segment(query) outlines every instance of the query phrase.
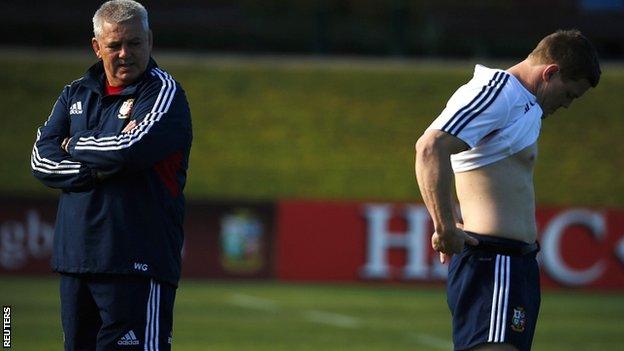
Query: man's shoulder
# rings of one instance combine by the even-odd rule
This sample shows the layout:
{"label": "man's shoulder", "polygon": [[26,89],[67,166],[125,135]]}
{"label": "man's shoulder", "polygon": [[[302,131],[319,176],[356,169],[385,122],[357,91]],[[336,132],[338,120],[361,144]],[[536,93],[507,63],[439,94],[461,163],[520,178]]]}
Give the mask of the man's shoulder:
{"label": "man's shoulder", "polygon": [[146,72],[142,82],[137,87],[135,94],[142,99],[156,99],[159,101],[169,101],[170,103],[175,101],[175,104],[182,103],[188,105],[186,95],[180,83],[174,79],[172,75],[160,67],[149,67]]}
{"label": "man's shoulder", "polygon": [[505,115],[513,104],[514,88],[509,84],[510,78],[510,74],[504,70],[496,69],[492,69],[478,65],[475,69],[474,77],[468,82],[456,90],[447,103],[447,108],[453,115],[457,113],[471,115],[481,114],[484,111]]}
{"label": "man's shoulder", "polygon": [[84,94],[87,90],[84,89],[86,80],[84,76],[79,78],[72,81],[64,86],[63,92],[68,95]]}
{"label": "man's shoulder", "polygon": [[73,80],[66,84],[65,88],[74,88],[84,83],[86,77],[82,76],[78,78]]}
{"label": "man's shoulder", "polygon": [[146,70],[144,80],[140,85],[146,90],[159,89],[164,89],[169,87],[173,88],[177,88],[181,86],[179,82],[167,71],[159,67],[151,67]]}
{"label": "man's shoulder", "polygon": [[188,109],[188,101],[184,92],[180,84],[166,71],[158,67],[152,67],[147,69],[143,79],[136,87],[132,94],[137,98],[137,103],[141,105],[146,104],[167,112],[171,109],[175,111],[183,111]]}

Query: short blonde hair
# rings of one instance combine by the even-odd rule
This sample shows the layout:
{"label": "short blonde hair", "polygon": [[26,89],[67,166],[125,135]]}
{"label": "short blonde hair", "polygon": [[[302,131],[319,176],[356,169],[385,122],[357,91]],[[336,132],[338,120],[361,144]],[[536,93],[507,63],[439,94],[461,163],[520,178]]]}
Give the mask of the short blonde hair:
{"label": "short blonde hair", "polygon": [[95,13],[93,17],[93,31],[96,38],[102,34],[103,28],[103,22],[115,23],[115,24],[136,18],[140,19],[143,26],[147,32],[149,29],[148,14],[144,6],[137,2],[132,0],[113,0],[103,3]]}

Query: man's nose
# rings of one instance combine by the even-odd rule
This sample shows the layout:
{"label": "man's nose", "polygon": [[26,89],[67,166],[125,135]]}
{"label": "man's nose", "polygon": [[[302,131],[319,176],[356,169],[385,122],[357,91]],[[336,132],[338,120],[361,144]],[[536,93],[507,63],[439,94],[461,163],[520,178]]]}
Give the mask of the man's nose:
{"label": "man's nose", "polygon": [[121,47],[119,54],[120,59],[121,58],[124,58],[128,56],[129,52],[128,51],[129,48],[128,48],[127,44],[122,44]]}

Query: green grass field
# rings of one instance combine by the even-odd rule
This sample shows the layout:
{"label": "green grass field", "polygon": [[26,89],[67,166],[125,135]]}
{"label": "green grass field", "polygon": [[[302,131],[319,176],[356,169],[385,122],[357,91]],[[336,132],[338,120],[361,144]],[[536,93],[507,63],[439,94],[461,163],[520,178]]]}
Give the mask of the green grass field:
{"label": "green grass field", "polygon": [[[269,282],[259,283],[183,280],[178,291],[175,310],[174,349],[183,351],[282,350],[450,350],[450,319],[443,288],[407,286],[288,284]],[[624,294],[564,292],[545,292],[534,345],[535,351],[557,351],[561,350],[590,351],[621,350],[624,331]],[[59,312],[58,283],[56,278],[30,278],[0,277],[0,303],[12,305],[13,326],[13,349],[19,351],[33,351],[60,350],[62,343]]]}

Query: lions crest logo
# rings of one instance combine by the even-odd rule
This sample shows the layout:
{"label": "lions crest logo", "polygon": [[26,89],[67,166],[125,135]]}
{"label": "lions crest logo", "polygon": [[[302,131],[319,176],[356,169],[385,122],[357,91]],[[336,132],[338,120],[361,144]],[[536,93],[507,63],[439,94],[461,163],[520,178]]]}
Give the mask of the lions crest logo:
{"label": "lions crest logo", "polygon": [[117,116],[120,119],[126,119],[130,116],[130,112],[131,112],[134,100],[134,98],[130,98],[123,102],[122,106],[120,107],[119,112]]}
{"label": "lions crest logo", "polygon": [[526,315],[525,311],[523,307],[515,307],[513,311],[513,315],[512,320],[511,329],[516,332],[523,332],[525,329],[526,319]]}
{"label": "lions crest logo", "polygon": [[240,209],[231,214],[224,215],[221,220],[221,248],[222,256],[221,261],[222,265],[227,271],[235,273],[251,273],[258,272],[265,265],[265,253],[264,240],[265,232],[263,223],[260,217],[255,214],[251,211],[246,209]]}

